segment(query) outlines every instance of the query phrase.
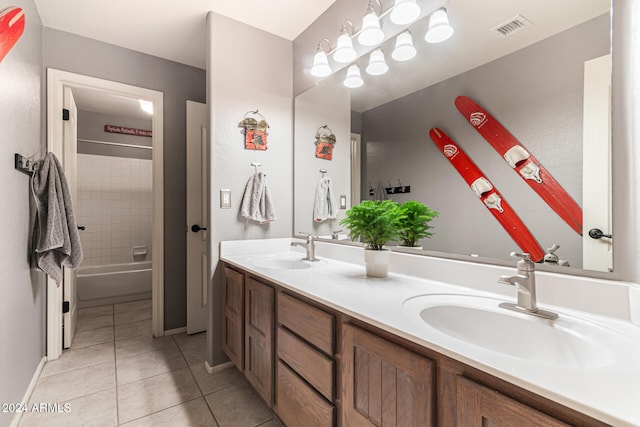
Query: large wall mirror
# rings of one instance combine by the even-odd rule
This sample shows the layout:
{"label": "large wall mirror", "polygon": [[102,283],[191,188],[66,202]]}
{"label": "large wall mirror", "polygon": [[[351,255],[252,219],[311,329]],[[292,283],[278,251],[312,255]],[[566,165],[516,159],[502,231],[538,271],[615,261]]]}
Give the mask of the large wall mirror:
{"label": "large wall mirror", "polygon": [[[556,254],[573,268],[598,271],[612,271],[611,238],[593,239],[588,230],[597,229],[608,235],[611,231],[610,104],[611,3],[606,0],[568,0],[560,2],[547,0],[449,0],[446,5],[454,36],[441,44],[430,44],[424,41],[429,19],[425,17],[410,26],[417,55],[406,63],[392,60],[395,36],[381,45],[390,71],[380,76],[367,76],[368,53],[357,59],[365,84],[357,89],[344,88],[344,68],[295,98],[295,230],[325,235],[340,229],[338,222],[345,210],[340,210],[336,220],[314,223],[312,198],[321,168],[328,169],[339,197],[345,193],[347,204],[375,197],[376,189],[410,186],[410,192],[385,194],[388,198],[401,202],[415,198],[440,213],[432,222],[434,235],[419,242],[425,251],[493,260],[509,259],[509,252],[521,250],[428,135],[431,128],[441,128],[463,149],[510,205],[544,250],[559,245]],[[527,184],[457,110],[454,101],[460,95],[472,98],[493,116],[534,156],[583,210],[582,236],[574,230]],[[337,136],[334,161],[316,160],[309,146],[318,127],[328,124]],[[353,149],[350,132],[360,135],[360,191],[354,194],[350,191]],[[494,29],[515,19],[530,24],[504,35]]]}

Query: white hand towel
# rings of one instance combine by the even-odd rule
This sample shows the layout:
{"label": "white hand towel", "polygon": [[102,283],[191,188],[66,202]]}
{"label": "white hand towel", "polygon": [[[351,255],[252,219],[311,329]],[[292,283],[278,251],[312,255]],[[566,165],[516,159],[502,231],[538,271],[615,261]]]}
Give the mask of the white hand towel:
{"label": "white hand towel", "polygon": [[385,188],[381,182],[378,182],[375,193],[374,200],[385,200],[388,198],[386,192]]}
{"label": "white hand towel", "polygon": [[37,266],[55,280],[58,284],[62,282],[62,266],[76,268],[82,263],[83,255],[79,234],[73,211],[68,185],[61,165],[55,155],[48,153],[38,169],[34,173],[31,179],[31,190],[34,207],[32,214],[33,227],[32,236],[32,250]]}
{"label": "white hand towel", "polygon": [[319,180],[316,190],[314,201],[313,216],[314,221],[319,223],[329,219],[337,219],[338,208],[333,191],[332,185],[332,181],[330,177],[324,177]]}
{"label": "white hand towel", "polygon": [[276,220],[276,216],[270,191],[266,183],[266,176],[261,171],[252,175],[246,184],[242,199],[240,209],[240,217],[263,224]]}

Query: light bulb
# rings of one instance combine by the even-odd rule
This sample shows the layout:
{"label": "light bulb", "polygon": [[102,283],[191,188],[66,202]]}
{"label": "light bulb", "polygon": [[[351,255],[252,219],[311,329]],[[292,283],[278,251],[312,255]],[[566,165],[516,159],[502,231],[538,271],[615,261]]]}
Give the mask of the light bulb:
{"label": "light bulb", "polygon": [[332,71],[328,63],[328,59],[325,51],[319,48],[314,56],[313,65],[310,72],[313,76],[318,77],[326,77],[330,75]]}
{"label": "light bulb", "polygon": [[367,74],[374,76],[385,74],[388,70],[388,66],[385,60],[384,54],[380,48],[378,48],[372,52],[370,56],[369,63],[366,69]]}
{"label": "light bulb", "polygon": [[354,50],[351,37],[346,32],[342,32],[339,36],[337,40],[337,45],[333,57],[336,62],[343,63],[347,63],[352,62],[356,59],[357,55],[356,51]]}
{"label": "light bulb", "polygon": [[149,114],[153,114],[153,103],[150,101],[140,99],[139,102],[139,104],[142,110]]}
{"label": "light bulb", "polygon": [[449,23],[447,13],[445,8],[442,8],[435,11],[430,17],[428,30],[425,36],[425,40],[430,43],[437,43],[445,41],[453,35],[454,31]]}
{"label": "light bulb", "polygon": [[346,77],[343,83],[345,87],[352,88],[357,88],[362,86],[364,82],[362,80],[359,67],[355,64],[352,64],[347,71]]}
{"label": "light bulb", "polygon": [[409,31],[405,31],[397,36],[396,41],[395,47],[392,53],[392,58],[397,61],[406,61],[411,59],[415,56],[417,52],[413,44],[411,33]]}
{"label": "light bulb", "polygon": [[379,20],[378,16],[375,12],[371,11],[364,16],[361,32],[358,37],[358,41],[361,45],[366,46],[372,46],[376,45],[380,43],[384,40],[384,33],[381,29]]}
{"label": "light bulb", "polygon": [[390,16],[392,22],[397,25],[404,25],[412,23],[419,17],[421,11],[420,7],[416,2],[416,0],[395,0],[394,6]]}

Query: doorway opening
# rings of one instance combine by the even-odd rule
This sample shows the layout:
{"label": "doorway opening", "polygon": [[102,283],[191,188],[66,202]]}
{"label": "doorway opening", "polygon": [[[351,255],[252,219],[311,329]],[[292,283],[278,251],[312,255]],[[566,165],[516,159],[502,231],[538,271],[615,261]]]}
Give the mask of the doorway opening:
{"label": "doorway opening", "polygon": [[[56,155],[61,161],[71,189],[75,189],[77,196],[74,203],[78,225],[86,228],[80,232],[85,248],[85,260],[80,275],[77,270],[67,272],[62,286],[48,279],[47,284],[47,358],[52,361],[61,355],[63,346],[69,347],[73,338],[77,308],[152,297],[152,332],[154,336],[163,336],[164,329],[163,263],[164,259],[163,216],[163,93],[156,91],[48,68],[47,131],[48,150]],[[103,281],[112,278],[112,268],[124,265],[124,273],[111,289]],[[152,105],[153,113],[141,113],[142,104]],[[104,271],[109,270],[103,277],[93,276],[93,269]],[[100,125],[103,134],[97,133],[95,121],[110,121]],[[134,281],[118,291],[125,277]],[[150,287],[144,284],[150,282],[144,276],[151,276]],[[92,281],[87,282],[88,276],[92,276]],[[78,132],[79,118],[82,122]],[[71,110],[63,114],[62,109]]]}

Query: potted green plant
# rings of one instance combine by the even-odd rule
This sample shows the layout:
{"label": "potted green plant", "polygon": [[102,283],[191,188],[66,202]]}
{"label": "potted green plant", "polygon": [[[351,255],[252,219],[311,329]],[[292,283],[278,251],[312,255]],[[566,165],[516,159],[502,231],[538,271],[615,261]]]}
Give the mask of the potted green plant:
{"label": "potted green plant", "polygon": [[416,244],[423,238],[433,236],[429,230],[434,228],[428,224],[433,218],[437,217],[439,213],[430,209],[429,207],[418,201],[414,200],[410,200],[400,205],[401,212],[400,237],[405,247],[420,247]]}
{"label": "potted green plant", "polygon": [[345,226],[349,231],[350,240],[357,241],[362,240],[365,244],[365,264],[367,275],[374,277],[387,277],[391,252],[383,246],[388,242],[400,238],[400,225],[403,214],[398,204],[390,200],[376,201],[366,200],[357,205],[352,206],[346,213],[340,224]]}

